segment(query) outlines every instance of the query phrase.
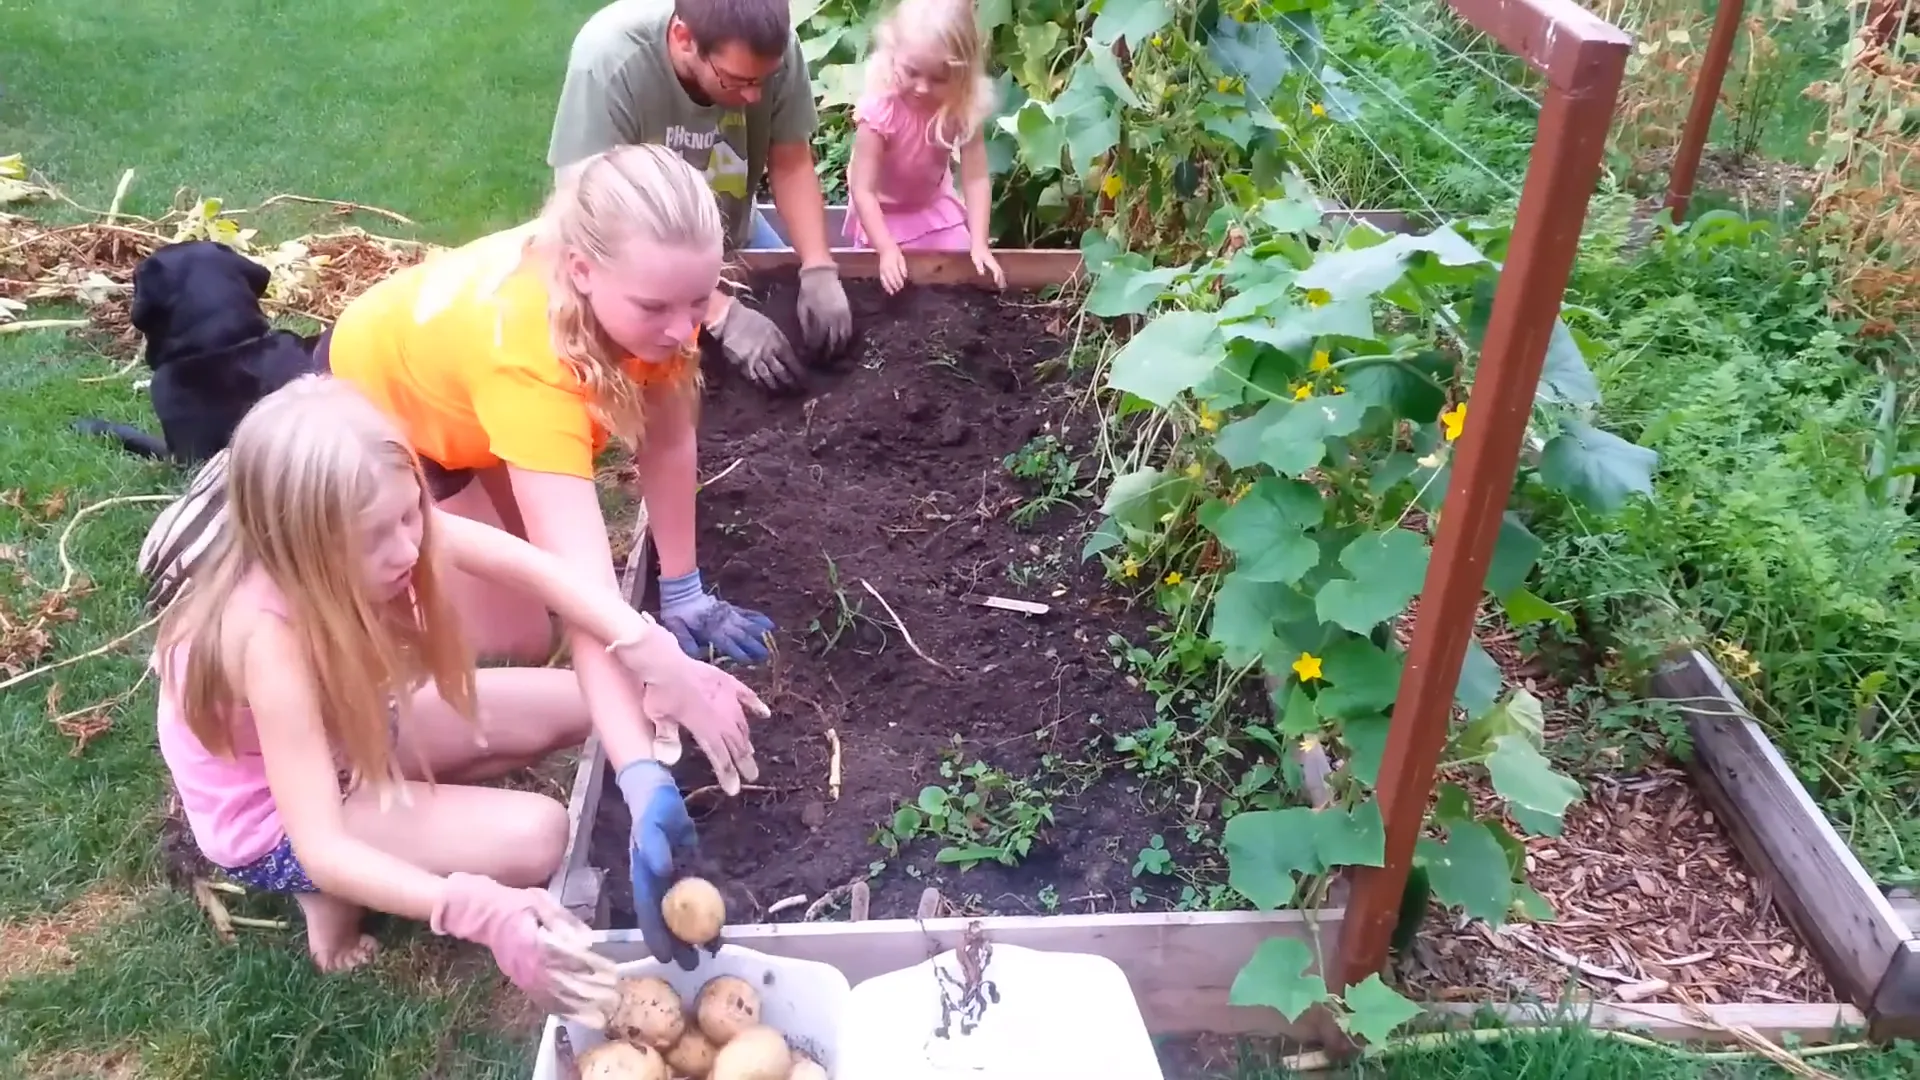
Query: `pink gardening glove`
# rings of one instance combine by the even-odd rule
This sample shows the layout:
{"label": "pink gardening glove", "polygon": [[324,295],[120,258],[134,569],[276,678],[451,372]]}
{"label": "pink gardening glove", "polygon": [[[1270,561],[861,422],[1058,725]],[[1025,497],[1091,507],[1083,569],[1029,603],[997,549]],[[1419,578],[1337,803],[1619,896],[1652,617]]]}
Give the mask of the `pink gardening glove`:
{"label": "pink gardening glove", "polygon": [[457,873],[448,875],[443,893],[430,918],[432,931],[487,946],[494,956],[497,966],[513,983],[542,1006],[570,1015],[590,1014],[605,1006],[608,994],[615,999],[613,965],[587,948],[590,930],[542,889],[507,887],[485,876]]}

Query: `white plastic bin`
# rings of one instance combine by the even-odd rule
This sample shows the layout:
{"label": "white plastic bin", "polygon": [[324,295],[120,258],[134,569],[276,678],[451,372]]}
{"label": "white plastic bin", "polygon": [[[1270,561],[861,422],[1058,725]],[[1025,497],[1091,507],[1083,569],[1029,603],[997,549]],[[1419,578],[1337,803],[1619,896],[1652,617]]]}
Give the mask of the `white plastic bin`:
{"label": "white plastic bin", "polygon": [[[731,974],[752,984],[761,996],[762,1020],[787,1036],[790,1044],[805,1052],[827,1068],[831,1076],[838,1076],[837,1025],[846,1012],[849,984],[838,969],[823,963],[783,958],[728,945],[714,955],[700,953],[701,964],[692,972],[648,958],[617,965],[622,978],[656,976],[666,980],[689,1006],[703,984],[714,977]],[[550,1016],[544,1030],[533,1073],[534,1080],[561,1080],[556,1054],[556,1032],[564,1026],[577,1055],[605,1042],[600,1032],[576,1023]]]}
{"label": "white plastic bin", "polygon": [[[752,982],[762,995],[762,1018],[826,1067],[833,1080],[1038,1080],[1164,1080],[1150,1036],[1124,972],[1105,957],[994,945],[981,977],[993,990],[970,1031],[955,1017],[945,1039],[935,1035],[942,1022],[941,968],[953,983],[960,980],[959,960],[951,950],[914,966],[875,976],[852,988],[842,971],[828,963],[788,959],[729,945],[691,972],[645,959],[618,965],[623,977],[660,976],[688,1001],[712,977],[729,973]],[[532,1080],[558,1080],[555,1033],[564,1026],[578,1054],[604,1041],[598,1032],[554,1017],[546,1024]]]}

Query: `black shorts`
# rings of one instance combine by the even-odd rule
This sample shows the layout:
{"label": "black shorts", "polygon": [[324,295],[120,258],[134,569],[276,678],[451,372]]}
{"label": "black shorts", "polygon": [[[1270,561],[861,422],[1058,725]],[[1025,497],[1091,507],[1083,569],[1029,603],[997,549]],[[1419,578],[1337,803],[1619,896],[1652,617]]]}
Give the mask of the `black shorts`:
{"label": "black shorts", "polygon": [[[473,469],[449,469],[428,457],[416,452],[430,494],[436,503],[444,501],[463,490],[477,476]],[[313,358],[318,369],[321,373],[331,374],[330,357],[331,326],[318,337],[313,352]]]}

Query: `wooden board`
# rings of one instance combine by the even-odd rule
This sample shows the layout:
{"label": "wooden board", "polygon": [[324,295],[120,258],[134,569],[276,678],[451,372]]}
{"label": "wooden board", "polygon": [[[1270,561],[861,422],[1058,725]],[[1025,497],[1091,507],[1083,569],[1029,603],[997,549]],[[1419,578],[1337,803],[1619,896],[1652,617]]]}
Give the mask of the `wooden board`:
{"label": "wooden board", "polygon": [[1890,904],[1896,914],[1916,936],[1920,938],[1920,899],[1909,899],[1903,898],[1890,900]]}
{"label": "wooden board", "polygon": [[1696,751],[1692,771],[1699,790],[1726,825],[1753,870],[1765,877],[1777,906],[1819,958],[1839,997],[1868,1010],[1896,954],[1914,937],[1711,662],[1696,649],[1670,660],[1652,680],[1655,695],[1674,702],[1687,722]]}
{"label": "wooden board", "polygon": [[[1085,266],[1081,254],[1076,250],[1010,249],[995,252],[1009,288],[1037,289],[1052,285],[1066,285],[1082,275]],[[918,283],[934,285],[980,285],[991,289],[991,281],[978,275],[967,252],[909,251],[905,253],[911,280]],[[878,278],[878,253],[868,249],[834,249],[832,253],[842,278],[869,279]],[[767,270],[798,266],[800,256],[792,250],[755,250],[738,252],[738,263],[748,271]]]}
{"label": "wooden board", "polygon": [[1920,941],[1908,940],[1895,954],[1875,994],[1868,1012],[1870,1036],[1877,1040],[1886,1041],[1895,1039],[1920,1040]]}
{"label": "wooden board", "polygon": [[607,891],[604,887],[605,870],[590,865],[588,861],[589,843],[604,781],[605,755],[596,736],[589,736],[582,748],[571,791],[568,808],[569,839],[561,861],[549,883],[548,890],[561,904],[593,928],[604,928],[609,920]]}
{"label": "wooden board", "polygon": [[[1278,936],[1296,937],[1312,944],[1316,935],[1330,947],[1338,936],[1341,912],[1327,909],[1310,918],[1298,912],[1159,913],[886,920],[728,926],[726,942],[767,954],[826,963],[840,969],[854,985],[874,976],[914,966],[957,945],[969,925],[977,921],[991,942],[1034,949],[1094,954],[1113,960],[1126,973],[1149,1030],[1155,1034],[1203,1032],[1298,1037],[1307,1031],[1270,1009],[1232,1006],[1227,1001],[1234,978],[1263,940]],[[596,950],[620,963],[648,956],[637,930],[612,930],[596,935]]]}

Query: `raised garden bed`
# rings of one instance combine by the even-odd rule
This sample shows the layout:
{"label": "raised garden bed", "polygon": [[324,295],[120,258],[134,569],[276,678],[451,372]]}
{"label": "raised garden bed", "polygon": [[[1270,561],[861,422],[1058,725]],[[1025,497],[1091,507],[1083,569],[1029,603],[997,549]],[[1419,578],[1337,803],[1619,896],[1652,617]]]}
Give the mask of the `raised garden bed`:
{"label": "raised garden bed", "polygon": [[[891,299],[865,281],[848,284],[865,337],[847,369],[820,375],[806,400],[772,400],[715,369],[703,429],[703,558],[726,596],[764,609],[781,623],[779,661],[749,676],[777,711],[756,729],[764,788],[727,801],[711,790],[696,752],[682,768],[715,877],[731,885],[729,941],[762,951],[835,963],[854,979],[919,960],[962,932],[974,915],[994,940],[1107,955],[1124,966],[1155,1034],[1268,1035],[1319,1043],[1329,1030],[1315,1011],[1290,1024],[1272,1010],[1230,1006],[1232,980],[1259,941],[1281,934],[1312,941],[1329,969],[1342,911],[1197,914],[1164,910],[1168,898],[1137,894],[1131,860],[1157,834],[1174,848],[1177,811],[1158,817],[1121,770],[1075,772],[1099,743],[1151,720],[1151,703],[1116,669],[1107,637],[1144,628],[1078,559],[1078,517],[1041,514],[1024,529],[1011,518],[1036,492],[1010,477],[1004,458],[1057,429],[1070,391],[1034,371],[1066,350],[1065,313],[1030,293],[927,286],[972,278],[962,261],[921,260],[915,289]],[[1783,892],[1751,854],[1737,804],[1703,803],[1683,775],[1657,769],[1603,783],[1569,819],[1565,837],[1530,842],[1542,890],[1579,909],[1504,949],[1476,931],[1431,924],[1417,945],[1431,958],[1471,938],[1481,957],[1526,953],[1515,980],[1449,979],[1442,961],[1404,979],[1444,1014],[1452,1002],[1549,1001],[1577,968],[1552,951],[1679,987],[1637,1000],[1615,1000],[1620,979],[1589,980],[1588,1004],[1508,1007],[1516,1022],[1578,1016],[1603,1025],[1646,1027],[1670,1038],[1725,1039],[1742,1023],[1773,1037],[1819,1038],[1865,1020],[1874,1003],[1830,991],[1831,966],[1817,930],[1791,933],[1771,908]],[[940,765],[953,747],[1005,776],[1039,783],[1054,819],[1013,868],[988,861],[962,873],[936,856],[953,841],[922,836],[890,858],[873,839],[925,786],[956,788]],[[564,901],[603,926],[632,926],[626,867],[627,814],[617,798],[602,798],[607,768],[590,743],[575,788],[576,842],[554,883]],[[1617,926],[1659,926],[1666,961],[1685,959],[1669,928],[1675,924],[1777,970],[1691,983],[1688,963],[1666,973],[1607,954]],[[1067,279],[1071,255],[1029,252],[1005,261],[1023,285]],[[790,278],[762,273],[755,282],[778,319],[791,302]],[[814,903],[858,879],[853,922],[837,921],[840,905]],[[612,929],[602,947],[616,959],[638,955],[633,933]],[[1047,605],[1045,616],[981,605],[983,595]],[[947,906],[911,919],[928,883],[939,885]],[[849,252],[842,271],[849,279],[872,273],[871,259]],[[1657,691],[1698,711],[1697,687]],[[839,794],[833,796],[830,729],[840,744]],[[1747,968],[1724,959],[1713,973]]]}
{"label": "raised garden bed", "polygon": [[[1063,503],[1035,503],[1035,496],[1079,486],[1070,473],[1036,488],[1011,476],[1005,459],[1057,430],[1069,386],[1036,373],[1042,363],[1064,358],[1068,312],[1027,291],[919,284],[891,299],[872,280],[847,282],[862,337],[842,370],[816,373],[805,397],[772,398],[713,364],[702,422],[701,544],[703,565],[723,596],[767,612],[780,626],[772,664],[743,673],[776,713],[754,729],[763,786],[730,801],[710,790],[692,797],[704,847],[745,919],[792,895],[811,899],[870,875],[874,916],[909,915],[929,882],[973,911],[1007,913],[1108,910],[1129,905],[1132,860],[1164,828],[1119,777],[1084,762],[1107,737],[1151,723],[1152,704],[1113,663],[1112,635],[1138,638],[1144,626],[1079,558],[1080,517]],[[971,849],[962,828],[927,825],[890,855],[873,837],[929,787],[988,801]],[[603,869],[612,924],[631,925],[625,805],[605,797],[594,812],[588,859]],[[791,327],[792,272],[756,274],[750,283],[764,310]],[[690,794],[710,783],[704,760],[691,751],[680,773]],[[1046,606],[1043,616],[983,604],[987,596]],[[1044,467],[1072,467],[1063,453]]]}

